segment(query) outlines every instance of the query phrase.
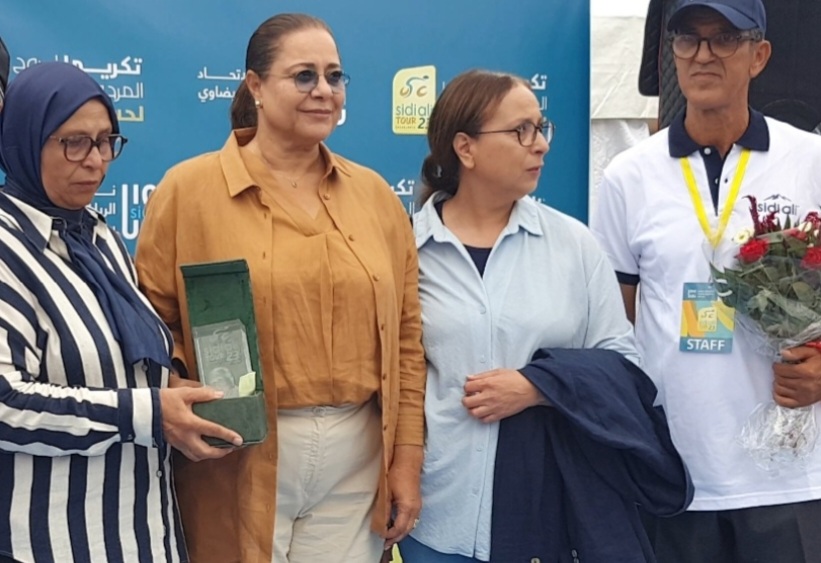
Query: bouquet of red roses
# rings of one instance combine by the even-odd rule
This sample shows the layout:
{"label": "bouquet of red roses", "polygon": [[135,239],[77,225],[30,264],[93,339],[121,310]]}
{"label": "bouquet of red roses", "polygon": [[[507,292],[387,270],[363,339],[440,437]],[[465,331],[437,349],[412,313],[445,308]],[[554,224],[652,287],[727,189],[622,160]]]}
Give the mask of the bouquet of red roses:
{"label": "bouquet of red roses", "polygon": [[[789,218],[782,225],[775,212],[760,218],[757,213],[757,203],[754,197],[748,196],[754,229],[740,233],[734,240],[740,244],[734,267],[721,269],[711,264],[713,279],[719,296],[724,304],[736,310],[738,324],[765,339],[759,349],[780,358],[780,350],[802,345],[813,344],[821,337],[821,216],[815,212],[808,213],[803,221],[791,225]],[[791,409],[772,403],[758,406],[742,430],[740,442],[762,468],[776,472],[780,467],[803,462],[814,449],[818,434],[813,407]]]}

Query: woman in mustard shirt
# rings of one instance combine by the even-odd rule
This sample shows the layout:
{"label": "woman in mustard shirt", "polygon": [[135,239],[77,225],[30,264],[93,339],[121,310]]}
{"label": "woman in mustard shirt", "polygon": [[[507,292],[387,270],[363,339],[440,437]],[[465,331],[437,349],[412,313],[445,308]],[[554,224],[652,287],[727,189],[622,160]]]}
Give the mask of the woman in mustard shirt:
{"label": "woman in mustard shirt", "polygon": [[247,50],[246,77],[234,105],[255,106],[258,127],[233,131],[220,151],[199,156],[170,169],[149,202],[137,250],[137,264],[144,291],[174,332],[176,365],[192,379],[196,377],[179,265],[242,258],[249,264],[264,374],[271,439],[216,461],[179,464],[176,475],[184,527],[193,562],[319,562],[373,562],[412,529],[420,509],[419,476],[422,459],[425,372],[417,282],[417,259],[412,230],[399,200],[378,174],[331,152],[322,142],[334,131],[344,103],[347,80],[334,39],[325,22],[304,14],[280,14],[264,22],[251,37]]}

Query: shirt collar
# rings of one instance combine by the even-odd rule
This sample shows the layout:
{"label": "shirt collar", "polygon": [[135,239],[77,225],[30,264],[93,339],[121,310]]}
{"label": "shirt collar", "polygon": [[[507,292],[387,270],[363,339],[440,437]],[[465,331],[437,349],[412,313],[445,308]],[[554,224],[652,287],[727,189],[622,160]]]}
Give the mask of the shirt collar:
{"label": "shirt collar", "polygon": [[[32,244],[42,252],[46,249],[55,229],[54,222],[59,220],[16,198],[7,194],[2,194],[5,198],[0,203],[0,212],[8,213],[20,227],[21,231]],[[103,233],[97,228],[102,224],[106,224],[103,215],[88,207],[86,209],[94,221],[94,231],[98,237]]]}
{"label": "shirt collar", "polygon": [[[220,159],[230,196],[234,197],[249,188],[257,186],[245,166],[239,151],[241,146],[245,145],[256,135],[256,128],[247,128],[232,131],[220,152]],[[339,172],[347,176],[351,175],[347,162],[336,157],[327,147],[324,143],[320,143],[319,148],[325,163],[326,167],[323,179],[329,177],[335,172]]]}
{"label": "shirt collar", "polygon": [[[691,138],[684,127],[685,111],[683,110],[672,120],[668,133],[669,156],[676,158],[686,157],[703,148]],[[759,112],[750,108],[750,120],[747,129],[735,143],[745,148],[758,151],[769,151],[770,139],[768,126],[765,117]]]}
{"label": "shirt collar", "polygon": [[[437,192],[426,201],[421,210],[414,215],[414,227],[417,249],[421,248],[430,238],[437,242],[444,242],[453,236],[445,227],[434,207],[435,203],[449,197],[443,192]],[[535,236],[543,236],[543,231],[539,216],[538,204],[533,198],[526,196],[515,202],[507,226],[503,232],[503,236],[514,234],[520,230],[524,230]]]}

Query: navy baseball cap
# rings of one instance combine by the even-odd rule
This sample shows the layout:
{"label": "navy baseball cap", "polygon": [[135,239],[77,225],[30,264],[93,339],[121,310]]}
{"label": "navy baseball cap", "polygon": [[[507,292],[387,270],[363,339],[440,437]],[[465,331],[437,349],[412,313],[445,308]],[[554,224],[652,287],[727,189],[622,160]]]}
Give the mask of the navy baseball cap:
{"label": "navy baseball cap", "polygon": [[678,4],[669,21],[667,28],[669,32],[675,30],[680,21],[682,14],[692,7],[701,6],[713,9],[726,18],[733,26],[742,31],[758,29],[765,33],[767,21],[765,9],[762,0],[681,0]]}

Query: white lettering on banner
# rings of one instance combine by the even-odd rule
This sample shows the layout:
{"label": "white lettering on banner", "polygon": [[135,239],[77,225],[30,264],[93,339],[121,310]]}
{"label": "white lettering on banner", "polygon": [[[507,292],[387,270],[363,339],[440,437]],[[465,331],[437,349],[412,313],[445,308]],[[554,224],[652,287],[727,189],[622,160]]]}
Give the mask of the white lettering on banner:
{"label": "white lettering on banner", "polygon": [[[66,54],[61,56],[56,54],[53,60],[70,64],[92,76],[100,85],[101,90],[109,96],[114,104],[118,104],[121,100],[145,100],[145,86],[142,80],[132,84],[117,85],[107,82],[123,76],[141,76],[143,59],[139,57],[127,56],[118,62],[108,62],[104,67],[96,68],[86,66],[83,61]],[[145,122],[145,105],[140,105],[135,109],[115,108],[118,120],[124,122]],[[43,61],[36,57],[15,57],[16,62],[10,69],[17,74],[30,67]]]}
{"label": "white lettering on banner", "polygon": [[226,75],[209,75],[206,65],[197,73],[197,79],[204,80],[228,80],[239,81],[245,79],[246,74],[238,68]]}
{"label": "white lettering on banner", "polygon": [[144,122],[144,106],[140,105],[135,113],[135,110],[117,108],[116,113],[117,119],[121,122]]}
{"label": "white lettering on banner", "polygon": [[150,195],[157,187],[153,184],[127,184],[123,183],[121,187],[120,196],[122,205],[120,218],[121,222],[120,234],[127,240],[135,240],[138,236],[140,224],[144,215],[144,207]]}
{"label": "white lettering on banner", "polygon": [[41,62],[39,58],[34,57],[26,59],[21,57],[16,57],[17,64],[12,65],[12,70],[15,74],[19,74],[23,70],[29,67]]}
{"label": "white lettering on banner", "polygon": [[532,77],[530,81],[531,88],[535,91],[541,91],[547,89],[547,85],[548,75],[536,73]]}
{"label": "white lettering on banner", "polygon": [[[111,80],[123,75],[133,75],[137,76],[141,75],[142,65],[143,59],[139,57],[134,58],[127,56],[118,63],[109,63],[104,67],[98,68],[86,67],[83,61],[79,59],[73,59],[67,54],[62,57],[63,62],[71,64],[89,74],[98,74],[102,80]],[[60,61],[59,56],[55,55],[55,60]],[[134,66],[132,67],[132,62],[133,60]]]}
{"label": "white lettering on banner", "polygon": [[232,100],[236,92],[227,86],[222,90],[218,85],[212,88],[203,88],[198,94],[201,103],[213,101],[216,99],[230,99]]}
{"label": "white lettering on banner", "polygon": [[126,85],[119,87],[109,84],[101,87],[103,90],[115,103],[122,99],[142,99],[144,96],[144,84],[139,82],[133,87]]}
{"label": "white lettering on banner", "polygon": [[400,196],[413,196],[414,192],[415,180],[411,179],[403,178],[394,185],[390,186],[392,190],[395,193]]}
{"label": "white lettering on banner", "polygon": [[112,202],[104,207],[100,205],[96,202],[92,202],[89,207],[104,217],[116,214],[117,207],[116,202]]}

